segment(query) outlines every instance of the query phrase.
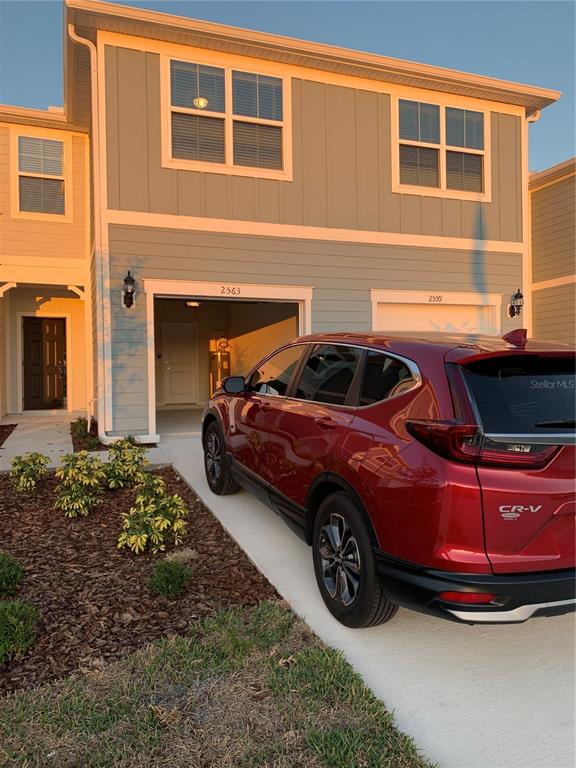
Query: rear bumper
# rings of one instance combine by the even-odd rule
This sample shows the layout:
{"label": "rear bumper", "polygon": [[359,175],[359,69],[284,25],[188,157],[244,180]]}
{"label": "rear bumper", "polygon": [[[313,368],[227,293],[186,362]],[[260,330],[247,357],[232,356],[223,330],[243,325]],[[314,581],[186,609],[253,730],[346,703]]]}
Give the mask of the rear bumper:
{"label": "rear bumper", "polygon": [[[533,616],[556,615],[576,610],[576,569],[537,573],[496,575],[488,574],[465,574],[427,569],[397,560],[379,552],[375,552],[377,573],[385,593],[391,601],[407,608],[452,620],[470,623],[515,623],[522,622]],[[495,593],[495,599],[488,605],[470,605],[440,600],[438,596],[441,592],[454,592]]]}

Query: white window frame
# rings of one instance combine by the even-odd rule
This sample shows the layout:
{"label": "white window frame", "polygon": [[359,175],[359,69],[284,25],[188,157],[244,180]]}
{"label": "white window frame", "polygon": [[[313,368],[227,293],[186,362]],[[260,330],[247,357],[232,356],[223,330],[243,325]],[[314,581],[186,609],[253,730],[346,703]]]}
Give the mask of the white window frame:
{"label": "white window frame", "polygon": [[[72,211],[72,202],[73,198],[72,187],[72,137],[68,132],[22,125],[11,129],[10,133],[11,149],[10,153],[11,179],[11,217],[15,218],[58,223],[71,223],[73,218]],[[20,210],[20,203],[19,180],[20,176],[57,179],[64,181],[64,214],[43,212],[25,211]],[[19,137],[29,137],[61,142],[63,146],[63,175],[57,176],[49,174],[35,173],[19,170]]]}
{"label": "white window frame", "polygon": [[[291,78],[267,68],[264,62],[262,66],[231,61],[224,54],[217,58],[203,52],[199,55],[172,55],[165,54],[161,56],[161,113],[162,129],[161,146],[163,167],[171,168],[288,181],[292,181],[292,149]],[[225,112],[217,112],[173,106],[171,102],[171,64],[172,60],[224,69],[225,103]],[[225,162],[221,163],[174,158],[172,152],[172,139],[171,118],[173,112],[216,118],[224,120],[225,132],[224,140]],[[233,114],[232,71],[275,77],[282,81],[283,97],[283,120],[279,121]],[[282,149],[283,169],[272,169],[235,165],[233,161],[233,121],[273,126],[282,129]]]}
{"label": "white window frame", "polygon": [[[490,111],[480,106],[463,103],[459,103],[455,100],[439,101],[433,98],[429,99],[420,95],[415,97],[408,93],[404,95],[391,95],[392,178],[392,192],[403,194],[438,197],[452,199],[488,202],[492,201]],[[402,99],[439,106],[440,122],[440,144],[419,141],[400,139],[399,104]],[[436,149],[439,157],[439,187],[431,187],[400,183],[400,145],[405,145]],[[451,146],[446,143],[446,108],[479,112],[483,115],[484,127],[484,149],[480,150]],[[447,151],[479,155],[483,156],[483,192],[476,192],[451,189],[446,186],[446,155]]]}

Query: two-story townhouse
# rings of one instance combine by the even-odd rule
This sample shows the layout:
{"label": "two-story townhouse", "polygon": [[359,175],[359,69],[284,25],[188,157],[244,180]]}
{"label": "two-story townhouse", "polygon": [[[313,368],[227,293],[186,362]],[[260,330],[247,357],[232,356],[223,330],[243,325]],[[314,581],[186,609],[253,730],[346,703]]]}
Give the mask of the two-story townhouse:
{"label": "two-story townhouse", "polygon": [[535,337],[553,339],[574,345],[576,340],[576,159],[574,157],[542,171],[531,174],[529,180],[531,223],[532,266],[532,282],[533,333]]}
{"label": "two-story townhouse", "polygon": [[51,409],[86,412],[93,396],[90,280],[89,275],[90,234],[89,217],[89,148],[88,125],[65,116],[61,107],[44,110],[0,106],[0,297],[0,414]]}
{"label": "two-story townhouse", "polygon": [[501,334],[521,324],[530,328],[531,302],[527,301],[521,319],[508,317],[510,299],[520,286],[527,298],[530,285],[528,198],[528,123],[560,95],[555,91],[278,36],[90,0],[66,0],[65,114],[90,125],[91,147],[93,233],[90,259],[94,388],[92,396],[103,440],[125,432],[156,441],[158,413],[204,403],[219,378],[229,370],[240,374],[268,350],[297,334],[323,330],[447,330]]}

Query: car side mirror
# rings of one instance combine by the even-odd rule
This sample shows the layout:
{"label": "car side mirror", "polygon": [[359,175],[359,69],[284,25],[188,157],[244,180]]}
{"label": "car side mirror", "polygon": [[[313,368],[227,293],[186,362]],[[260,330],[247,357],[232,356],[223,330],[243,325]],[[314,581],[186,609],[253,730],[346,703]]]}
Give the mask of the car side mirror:
{"label": "car side mirror", "polygon": [[222,382],[222,387],[227,394],[232,394],[232,395],[245,393],[246,387],[246,383],[244,377],[240,376],[231,376],[226,378]]}

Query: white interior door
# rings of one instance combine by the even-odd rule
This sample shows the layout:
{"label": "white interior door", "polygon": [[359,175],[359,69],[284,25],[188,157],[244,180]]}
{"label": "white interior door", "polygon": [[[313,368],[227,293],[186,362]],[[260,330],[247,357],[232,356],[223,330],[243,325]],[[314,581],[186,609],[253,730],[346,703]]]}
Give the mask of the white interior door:
{"label": "white interior door", "polygon": [[492,305],[435,304],[405,303],[379,303],[377,311],[377,330],[384,331],[421,331],[450,333],[483,334],[493,335],[498,333],[496,318],[496,308]]}
{"label": "white interior door", "polygon": [[196,327],[194,323],[172,322],[162,322],[162,366],[163,400],[165,404],[197,404],[197,360]]}

